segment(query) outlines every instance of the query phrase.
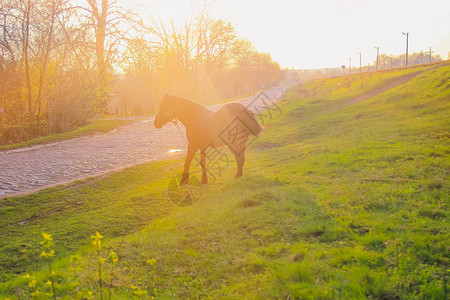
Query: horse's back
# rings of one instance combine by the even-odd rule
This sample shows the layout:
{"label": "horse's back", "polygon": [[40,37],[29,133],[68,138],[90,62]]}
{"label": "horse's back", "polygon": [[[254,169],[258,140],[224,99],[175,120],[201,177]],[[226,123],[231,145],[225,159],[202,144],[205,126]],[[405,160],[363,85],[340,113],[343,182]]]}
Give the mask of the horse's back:
{"label": "horse's back", "polygon": [[236,102],[230,102],[232,103],[227,103],[222,106],[219,110],[219,111],[223,110],[224,111],[233,111],[237,112],[246,110],[247,109],[243,104]]}
{"label": "horse's back", "polygon": [[227,127],[232,124],[240,126],[246,129],[249,133],[249,134],[257,136],[260,132],[261,128],[257,121],[254,113],[246,108],[243,104],[236,102],[224,104],[220,110],[216,112],[214,118],[222,124],[217,124],[219,125]]}

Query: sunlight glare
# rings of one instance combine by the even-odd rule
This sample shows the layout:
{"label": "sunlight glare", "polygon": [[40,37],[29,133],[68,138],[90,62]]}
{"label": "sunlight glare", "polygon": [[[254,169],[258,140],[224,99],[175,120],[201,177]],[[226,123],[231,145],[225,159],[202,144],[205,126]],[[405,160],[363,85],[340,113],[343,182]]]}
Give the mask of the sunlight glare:
{"label": "sunlight glare", "polygon": [[184,151],[181,149],[171,149],[167,152],[171,153],[175,153]]}

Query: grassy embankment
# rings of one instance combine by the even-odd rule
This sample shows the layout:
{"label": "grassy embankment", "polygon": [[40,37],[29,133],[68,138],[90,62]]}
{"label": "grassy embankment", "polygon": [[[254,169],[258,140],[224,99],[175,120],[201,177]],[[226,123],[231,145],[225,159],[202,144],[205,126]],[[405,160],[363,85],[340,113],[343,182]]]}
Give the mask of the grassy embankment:
{"label": "grassy embankment", "polygon": [[[165,192],[169,179],[181,171],[180,160],[146,164],[104,177],[46,190],[33,195],[0,200],[0,263],[4,273],[0,278],[0,295],[30,294],[27,280],[12,273],[28,271],[36,277],[38,287],[49,292],[48,275],[43,260],[39,259],[41,232],[53,233],[56,255],[54,262],[56,295],[71,297],[79,291],[92,291],[98,297],[100,293],[95,250],[88,239],[97,230],[106,237],[103,249],[115,249],[119,259],[112,273],[110,264],[104,263],[103,279],[110,283],[109,273],[113,275],[113,299],[147,293],[142,297],[171,298],[229,298],[374,299],[443,299],[448,292],[448,229],[450,108],[449,63],[311,81],[288,91],[279,104],[284,114],[274,118],[248,152],[245,177],[233,181],[234,168],[224,171],[220,178],[206,188],[201,200],[194,206],[179,209],[166,199]],[[406,83],[357,104],[345,105],[351,100],[380,88],[395,79],[416,72],[417,76]],[[76,252],[83,258],[75,273],[69,255]],[[103,295],[108,294],[107,284],[103,281]]]}

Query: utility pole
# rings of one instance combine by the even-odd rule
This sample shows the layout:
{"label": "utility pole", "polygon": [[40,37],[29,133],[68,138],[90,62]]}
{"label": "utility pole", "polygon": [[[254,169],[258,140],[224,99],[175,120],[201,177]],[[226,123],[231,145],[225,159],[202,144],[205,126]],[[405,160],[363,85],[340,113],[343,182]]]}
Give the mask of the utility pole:
{"label": "utility pole", "polygon": [[359,73],[361,73],[361,57],[362,53],[360,52],[356,54],[359,54],[360,62]]}
{"label": "utility pole", "polygon": [[406,36],[406,60],[405,65],[408,66],[408,48],[409,36],[409,32],[402,32],[402,34]]}
{"label": "utility pole", "polygon": [[378,63],[379,51],[379,47],[375,47],[376,51],[377,49],[376,65],[376,70],[378,70]]}
{"label": "utility pole", "polygon": [[432,48],[430,45],[429,50],[430,48],[429,55],[429,61],[431,64],[432,60],[432,55],[433,51],[432,53]]}
{"label": "utility pole", "polygon": [[349,74],[351,74],[351,57],[349,57]]}

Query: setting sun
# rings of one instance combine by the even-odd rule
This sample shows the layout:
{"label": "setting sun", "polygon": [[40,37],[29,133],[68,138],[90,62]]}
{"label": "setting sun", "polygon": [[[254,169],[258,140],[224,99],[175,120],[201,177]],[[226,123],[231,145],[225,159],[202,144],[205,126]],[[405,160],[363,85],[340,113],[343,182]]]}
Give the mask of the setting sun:
{"label": "setting sun", "polygon": [[[374,64],[376,52],[373,48],[379,46],[382,53],[397,55],[405,52],[405,39],[402,35],[403,30],[411,32],[410,52],[416,52],[432,50],[446,59],[450,50],[450,18],[448,12],[450,8],[450,2],[445,0],[419,1],[401,1],[337,0],[303,1],[283,0],[274,2],[270,0],[249,0],[245,1],[231,0],[211,1],[210,10],[212,16],[230,21],[242,37],[249,38],[258,51],[267,52],[284,68],[315,69],[339,67],[343,64],[348,64],[348,57],[354,57],[354,66],[359,65],[359,57],[357,53],[362,52],[362,65]],[[154,17],[154,12],[165,21],[172,19],[178,24],[187,17],[192,10],[188,0],[154,0],[139,3],[148,16]],[[201,1],[191,1],[198,5]]]}

